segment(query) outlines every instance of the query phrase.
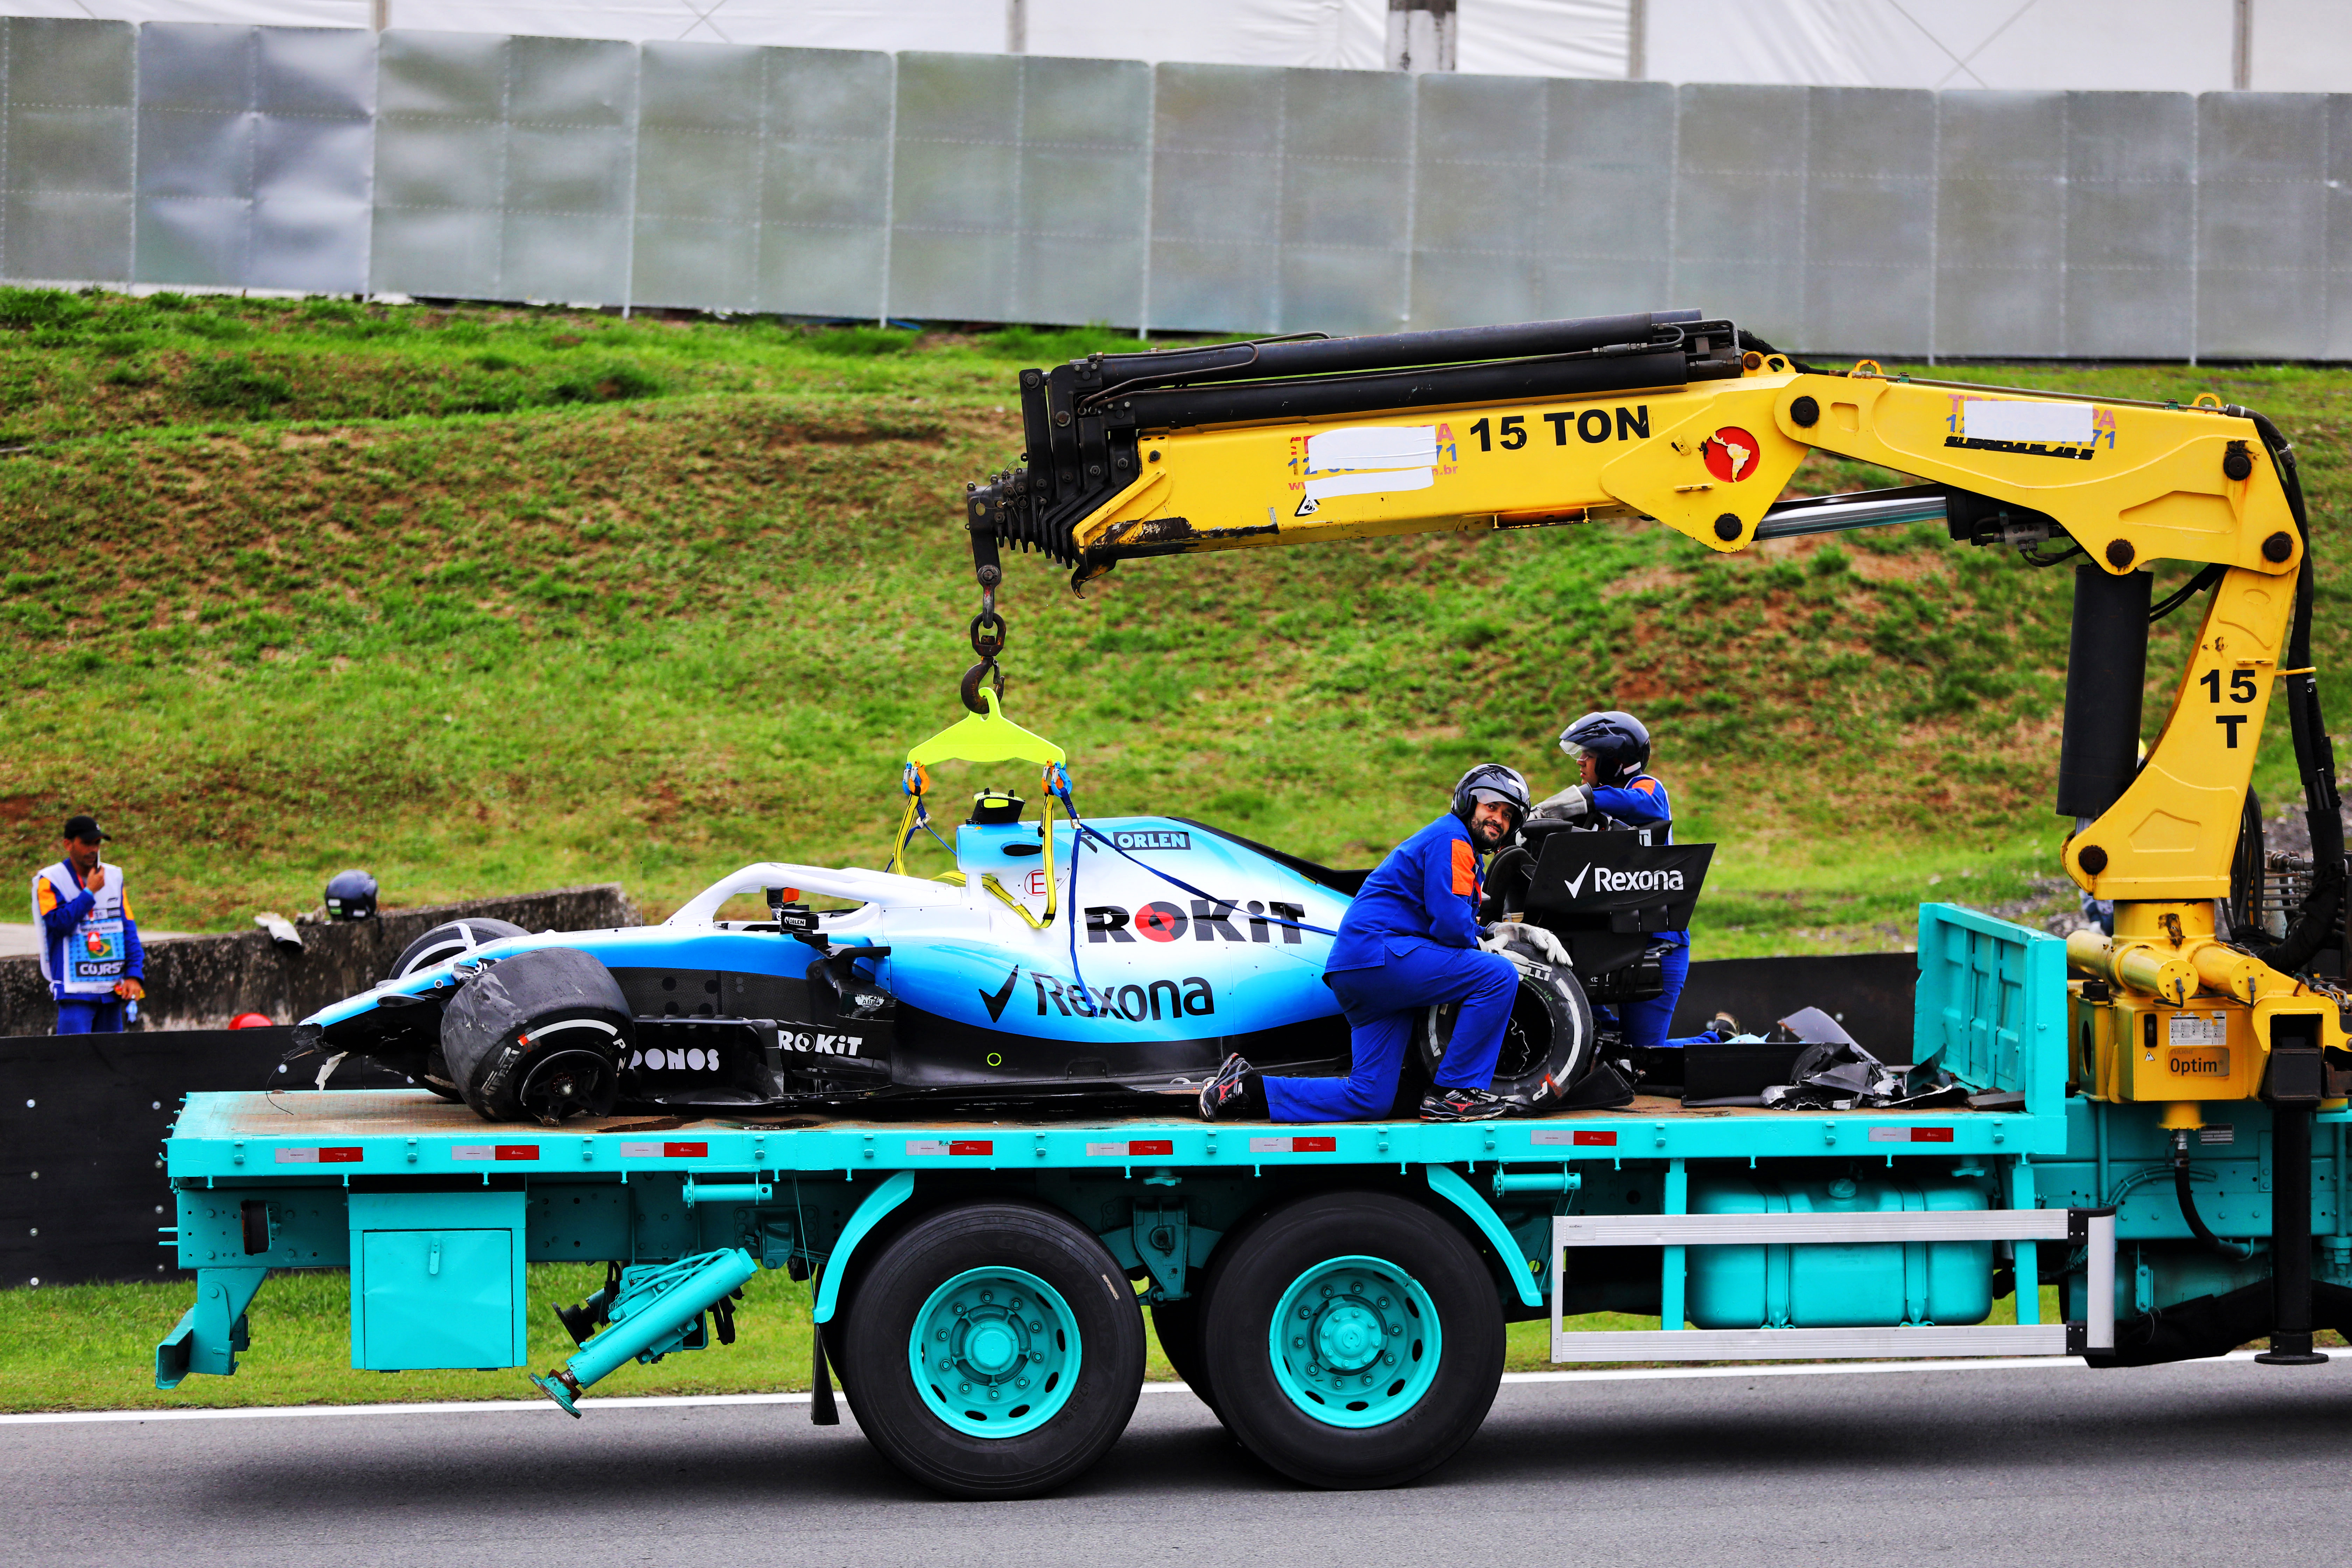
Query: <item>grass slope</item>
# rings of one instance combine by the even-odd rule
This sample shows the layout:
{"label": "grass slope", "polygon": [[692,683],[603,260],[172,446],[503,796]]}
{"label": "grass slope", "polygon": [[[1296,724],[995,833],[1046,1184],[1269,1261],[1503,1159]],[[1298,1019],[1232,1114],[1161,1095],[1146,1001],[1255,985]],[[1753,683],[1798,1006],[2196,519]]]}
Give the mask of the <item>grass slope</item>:
{"label": "grass slope", "polygon": [[[152,927],[234,928],[258,908],[307,908],[334,869],[367,864],[398,903],[615,877],[656,911],[751,858],[879,863],[905,746],[951,720],[973,595],[957,521],[962,483],[1017,459],[1012,374],[1111,340],[1078,333],[950,337],[536,311],[0,293],[0,428],[21,451],[0,461],[0,615],[15,675],[0,705],[0,835],[29,870],[68,809],[104,815]],[[1363,864],[1429,816],[1462,766],[1492,755],[1563,783],[1550,739],[1567,715],[1622,704],[1653,721],[1685,837],[1723,842],[1697,931],[1706,955],[1899,945],[1922,896],[2018,906],[2047,896],[2059,824],[2049,812],[2070,579],[1913,529],[1716,556],[1663,529],[1582,528],[1133,563],[1076,598],[1043,562],[1015,560],[1005,593],[1013,714],[1070,747],[1082,809],[1192,814],[1332,862]],[[2182,401],[2205,389],[2270,410],[2302,448],[2319,542],[2322,663],[2343,648],[2346,374],[2327,371],[2007,367],[1949,375]],[[2193,617],[2158,628],[2149,722],[2163,711]],[[1811,492],[1890,482],[1890,476],[1816,459],[1798,479]],[[2289,767],[2274,735],[2258,782],[2275,795]]]}

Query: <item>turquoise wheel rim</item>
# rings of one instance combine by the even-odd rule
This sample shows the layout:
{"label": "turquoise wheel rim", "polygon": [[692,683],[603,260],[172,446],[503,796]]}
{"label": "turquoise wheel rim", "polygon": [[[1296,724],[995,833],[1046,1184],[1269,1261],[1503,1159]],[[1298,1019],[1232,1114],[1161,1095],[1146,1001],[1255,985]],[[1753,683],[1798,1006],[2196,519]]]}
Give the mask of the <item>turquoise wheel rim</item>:
{"label": "turquoise wheel rim", "polygon": [[915,1386],[930,1413],[957,1432],[982,1438],[1011,1438],[1036,1430],[1064,1408],[1075,1386],[1082,1358],[1082,1342],[1074,1314],[1062,1296],[1042,1279],[1016,1268],[992,1267],[964,1271],[939,1286],[917,1312],[909,1341],[909,1363]]}
{"label": "turquoise wheel rim", "polygon": [[1277,1384],[1295,1405],[1318,1422],[1346,1428],[1367,1428],[1396,1419],[1414,1408],[1433,1384],[1442,1349],[1442,1334],[1433,1302],[1409,1272],[1385,1260],[1360,1255],[1321,1261],[1300,1275],[1283,1295],[1269,1328],[1269,1350]]}

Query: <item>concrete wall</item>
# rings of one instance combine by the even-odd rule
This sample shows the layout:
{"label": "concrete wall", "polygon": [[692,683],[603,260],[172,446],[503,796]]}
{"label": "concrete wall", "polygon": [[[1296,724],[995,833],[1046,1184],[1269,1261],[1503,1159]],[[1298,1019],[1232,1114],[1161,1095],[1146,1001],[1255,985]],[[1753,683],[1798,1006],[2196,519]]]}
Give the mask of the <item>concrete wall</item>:
{"label": "concrete wall", "polygon": [[[305,946],[299,954],[281,947],[257,929],[245,933],[172,938],[147,943],[146,1000],[141,1005],[146,1031],[222,1028],[239,1013],[258,1012],[283,1025],[378,983],[408,943],[435,925],[465,917],[507,920],[531,931],[606,929],[640,923],[619,884],[603,884],[455,904],[391,910],[371,921],[299,928]],[[34,957],[0,960],[0,1036],[47,1035],[54,1028],[54,1005]]]}

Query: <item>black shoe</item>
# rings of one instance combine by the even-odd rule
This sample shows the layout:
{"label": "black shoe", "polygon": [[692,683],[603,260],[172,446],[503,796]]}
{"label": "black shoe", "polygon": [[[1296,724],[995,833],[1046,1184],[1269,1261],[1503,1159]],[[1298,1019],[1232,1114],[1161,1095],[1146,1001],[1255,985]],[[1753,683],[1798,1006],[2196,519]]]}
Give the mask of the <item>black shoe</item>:
{"label": "black shoe", "polygon": [[1236,1054],[1229,1056],[1202,1091],[1198,1102],[1199,1116],[1205,1121],[1247,1118],[1265,1118],[1267,1108],[1257,1073],[1244,1058]]}
{"label": "black shoe", "polygon": [[1419,1110],[1420,1120],[1434,1122],[1458,1122],[1499,1119],[1516,1114],[1520,1108],[1513,1100],[1484,1089],[1470,1088],[1438,1088],[1422,1100]]}

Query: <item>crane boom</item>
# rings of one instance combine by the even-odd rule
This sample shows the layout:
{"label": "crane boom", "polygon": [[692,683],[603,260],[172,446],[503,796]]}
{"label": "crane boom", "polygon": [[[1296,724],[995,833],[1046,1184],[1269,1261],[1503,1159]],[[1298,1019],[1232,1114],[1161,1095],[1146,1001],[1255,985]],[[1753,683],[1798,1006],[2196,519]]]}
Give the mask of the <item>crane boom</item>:
{"label": "crane boom", "polygon": [[[2310,536],[2292,447],[2263,416],[2208,397],[2182,405],[1889,376],[1867,360],[1841,374],[1810,368],[1724,321],[1686,310],[1446,332],[1257,342],[1086,359],[1023,373],[1024,465],[969,487],[966,519],[983,597],[963,695],[973,707],[1004,635],[994,605],[1002,544],[1041,552],[1071,569],[1074,588],[1128,559],[1393,534],[1655,520],[1722,553],[1772,537],[1941,517],[1953,539],[1979,546],[2079,550],[2055,806],[2072,823],[2061,863],[2080,888],[2115,903],[2114,932],[2070,938],[2072,1076],[2077,1091],[2112,1102],[2157,1102],[2179,1162],[2209,1102],[2261,1098],[2273,1108],[2277,1319],[2272,1359],[2309,1359],[2311,1340],[2309,1151],[2313,1111],[2352,1092],[2352,992],[2305,972],[2336,923],[2347,880],[2340,806],[2311,654]],[[2284,938],[2218,928],[2263,719],[2283,681],[2314,846],[2312,887]],[[2204,588],[2212,594],[2169,711],[2139,761],[2148,622]],[[1919,484],[1861,496],[1780,500],[1799,464],[1819,450],[1917,477]],[[2152,611],[2150,566],[2168,560],[2201,568],[2188,588]]]}
{"label": "crane boom", "polygon": [[[2145,994],[2179,1007],[2202,989],[2243,1005],[2261,1040],[2194,1099],[2262,1093],[2276,1020],[2308,1016],[2339,1047],[2345,1035],[2334,1004],[2299,979],[2341,896],[2341,835],[2330,752],[2310,668],[2308,540],[2292,450],[2261,415],[2203,399],[2189,406],[1887,376],[1868,361],[1842,374],[1811,369],[1722,321],[1688,310],[1448,332],[1253,342],[1091,358],[1022,374],[1025,464],[971,488],[966,519],[992,616],[1001,544],[1041,552],[1072,569],[1075,587],[1129,559],[1404,533],[1654,520],[1723,553],[1779,535],[1942,517],[1954,539],[1982,546],[2080,548],[2057,808],[2077,823],[2061,856],[2082,888],[2119,906],[2112,943],[2077,943],[2076,963],[2120,995]],[[2217,932],[2211,901],[2227,894],[2242,809],[2269,703],[2285,677],[2319,865],[2310,905],[2286,941],[2252,952]],[[2138,763],[2151,565],[2194,563],[2213,595],[2170,710]],[[1919,479],[1900,491],[1781,501],[1789,479],[1814,450],[1871,463]],[[2190,1099],[2189,1088],[2107,1072],[2126,1098]]]}

